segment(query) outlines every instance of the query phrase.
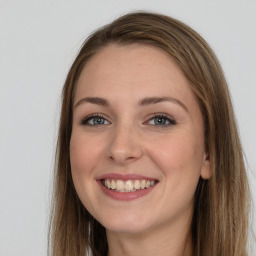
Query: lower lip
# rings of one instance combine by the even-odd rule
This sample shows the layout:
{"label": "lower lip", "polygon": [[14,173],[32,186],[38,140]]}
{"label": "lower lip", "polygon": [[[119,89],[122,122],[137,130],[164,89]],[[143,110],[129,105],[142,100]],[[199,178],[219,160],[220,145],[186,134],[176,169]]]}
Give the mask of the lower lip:
{"label": "lower lip", "polygon": [[143,189],[132,192],[119,192],[112,190],[109,189],[105,187],[102,183],[102,181],[98,181],[98,183],[100,186],[102,190],[105,194],[113,199],[118,200],[124,201],[128,201],[136,199],[144,196],[148,194],[153,190],[156,185],[153,186],[146,189]]}

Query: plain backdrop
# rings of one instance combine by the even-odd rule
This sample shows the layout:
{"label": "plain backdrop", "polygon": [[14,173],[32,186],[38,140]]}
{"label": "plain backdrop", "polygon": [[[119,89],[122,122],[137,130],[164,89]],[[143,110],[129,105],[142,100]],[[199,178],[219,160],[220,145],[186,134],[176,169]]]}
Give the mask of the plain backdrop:
{"label": "plain backdrop", "polygon": [[[91,1],[53,1],[0,0],[0,175],[0,256],[41,256],[46,255],[47,243],[47,223],[49,215],[49,207],[54,156],[60,101],[60,93],[68,70],[83,41],[92,31],[126,12],[136,10],[149,10],[169,15],[179,19],[188,24],[202,35],[213,48],[223,67],[229,84],[239,127],[241,137],[247,159],[248,173],[255,202],[256,196],[256,75],[256,31],[256,1],[211,1],[203,0],[199,1],[171,0],[142,1],[136,0],[123,1],[119,0]],[[255,215],[254,209],[251,215]]]}

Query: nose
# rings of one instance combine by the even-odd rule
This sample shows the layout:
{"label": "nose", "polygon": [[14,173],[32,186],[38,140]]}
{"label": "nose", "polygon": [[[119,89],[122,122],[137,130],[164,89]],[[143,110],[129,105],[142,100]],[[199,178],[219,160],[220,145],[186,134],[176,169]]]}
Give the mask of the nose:
{"label": "nose", "polygon": [[110,160],[115,162],[116,164],[123,165],[130,163],[139,159],[143,154],[142,146],[140,142],[139,135],[135,128],[128,127],[128,125],[124,125],[122,126],[116,127],[112,132],[109,143],[107,151],[107,155]]}

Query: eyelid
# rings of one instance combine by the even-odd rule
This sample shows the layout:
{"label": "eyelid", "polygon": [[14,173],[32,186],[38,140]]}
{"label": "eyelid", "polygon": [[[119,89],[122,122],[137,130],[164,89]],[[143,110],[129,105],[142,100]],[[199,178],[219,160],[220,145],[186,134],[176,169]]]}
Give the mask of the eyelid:
{"label": "eyelid", "polygon": [[93,118],[101,118],[105,120],[110,123],[112,123],[108,120],[109,119],[102,114],[100,113],[95,113],[88,115],[81,120],[80,123],[82,125],[95,126],[93,125],[88,124],[88,121]]}
{"label": "eyelid", "polygon": [[[154,126],[160,126],[164,127],[171,126],[177,124],[174,118],[171,116],[165,113],[160,112],[158,113],[154,113],[147,116],[147,120],[142,124],[148,124],[149,121],[155,118],[161,118],[165,119],[170,122],[169,124],[159,125],[151,125]],[[100,113],[92,113],[94,114],[90,114],[83,118],[80,122],[81,125],[95,126],[97,125],[92,125],[88,124],[88,121],[93,118],[101,118],[108,122],[110,124],[112,123],[108,120],[110,119],[104,115]],[[105,124],[100,124],[103,125],[107,125]]]}
{"label": "eyelid", "polygon": [[177,124],[177,123],[174,118],[169,115],[165,113],[160,113],[162,112],[158,113],[151,114],[147,117],[147,121],[145,122],[144,123],[144,124],[149,122],[152,119],[159,117],[159,118],[163,118],[167,119],[170,123],[169,125],[158,125],[161,126],[171,126]]}

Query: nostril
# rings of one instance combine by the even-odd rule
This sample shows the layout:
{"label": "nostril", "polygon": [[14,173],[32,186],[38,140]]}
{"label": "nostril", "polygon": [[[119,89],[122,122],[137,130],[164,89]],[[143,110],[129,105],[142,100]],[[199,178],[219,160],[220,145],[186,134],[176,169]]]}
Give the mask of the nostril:
{"label": "nostril", "polygon": [[112,135],[113,135],[109,142],[106,153],[107,153],[109,159],[112,160],[116,161],[118,163],[124,163],[128,161],[129,162],[137,159],[141,157],[142,153],[142,150],[138,136],[129,128],[128,129],[127,124],[126,124],[114,131]]}
{"label": "nostril", "polygon": [[139,158],[140,158],[140,155],[132,155],[131,153],[127,152],[116,152],[109,155],[109,159],[112,161],[114,161],[118,163],[123,163],[130,162]]}

